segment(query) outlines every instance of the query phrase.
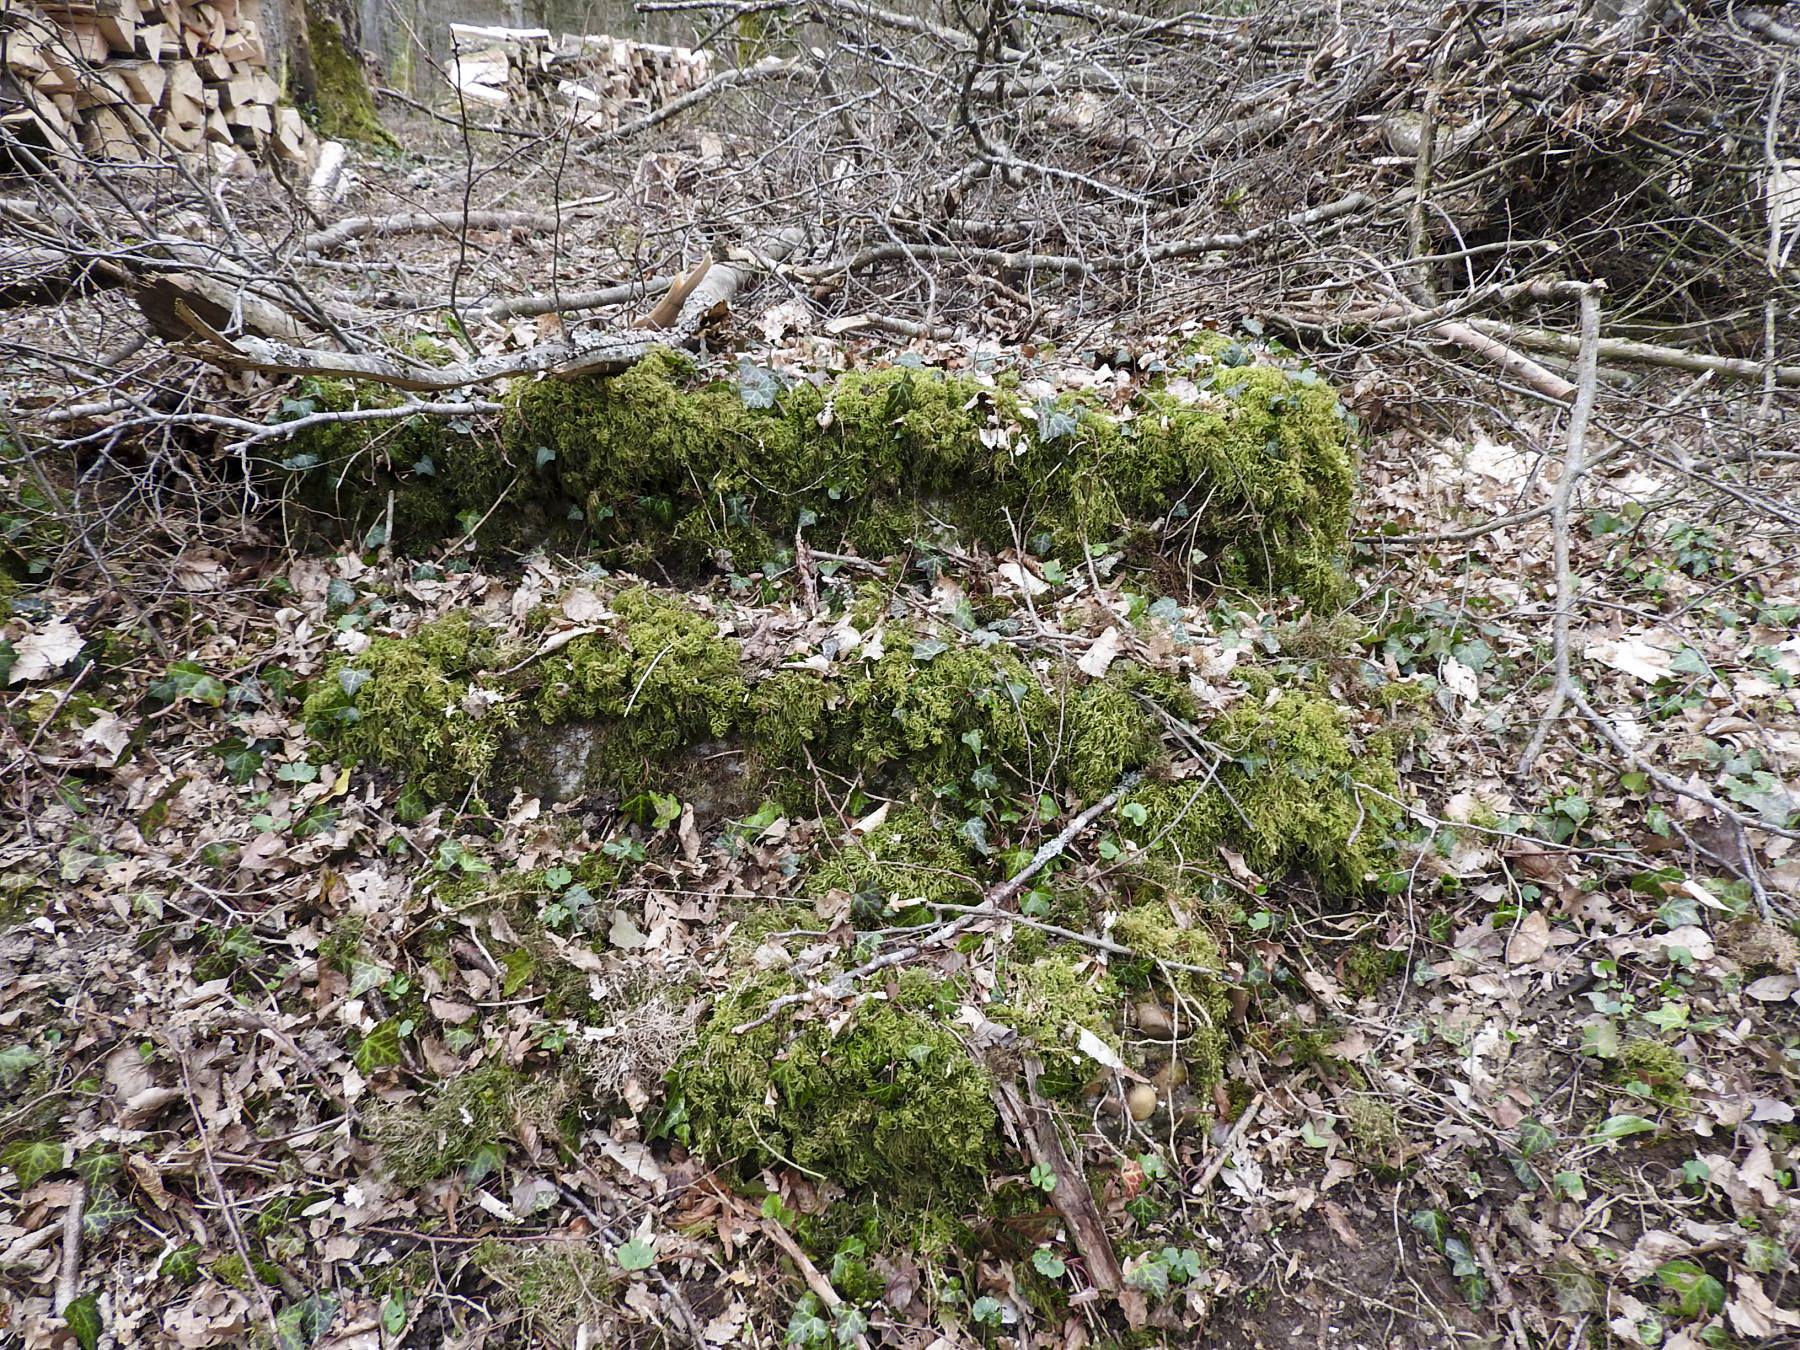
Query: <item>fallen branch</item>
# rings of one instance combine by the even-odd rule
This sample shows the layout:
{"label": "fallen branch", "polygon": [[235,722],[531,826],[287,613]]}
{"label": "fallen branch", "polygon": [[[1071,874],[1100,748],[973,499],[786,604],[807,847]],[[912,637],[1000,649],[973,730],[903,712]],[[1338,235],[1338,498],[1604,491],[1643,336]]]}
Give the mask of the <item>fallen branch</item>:
{"label": "fallen branch", "polygon": [[1084,1259],[1092,1285],[1103,1294],[1114,1295],[1124,1287],[1124,1275],[1082,1166],[1064,1147],[1055,1114],[1040,1097],[1035,1086],[1042,1065],[1028,1055],[1023,1060],[1025,1091],[1021,1094],[1018,1083],[996,1076],[991,1098],[1033,1162],[1049,1170],[1056,1180],[1047,1197],[1066,1225],[1071,1242]]}
{"label": "fallen branch", "polygon": [[483,318],[496,322],[515,317],[534,317],[551,313],[564,314],[628,303],[657,296],[665,292],[678,280],[679,276],[659,276],[640,282],[625,283],[591,291],[573,291],[559,294],[522,296],[495,301],[480,312]]}
{"label": "fallen branch", "polygon": [[1800,47],[1800,30],[1783,24],[1772,17],[1757,11],[1741,11],[1734,16],[1739,24],[1771,40],[1790,46]]}
{"label": "fallen branch", "polygon": [[1373,199],[1365,193],[1353,193],[1330,203],[1287,216],[1248,230],[1173,241],[1120,254],[1092,258],[984,249],[969,249],[948,245],[889,243],[822,264],[792,269],[795,275],[814,281],[862,270],[882,262],[905,260],[946,261],[1013,272],[1040,271],[1082,276],[1093,273],[1130,271],[1185,257],[1244,249],[1284,229],[1300,229],[1355,213],[1371,204]]}
{"label": "fallen branch", "polygon": [[79,1282],[81,1259],[81,1239],[87,1199],[87,1184],[79,1178],[75,1183],[68,1207],[64,1216],[61,1259],[54,1297],[53,1310],[60,1317],[76,1299]]}
{"label": "fallen branch", "polygon": [[1526,356],[1512,349],[1496,338],[1482,333],[1462,322],[1445,322],[1433,324],[1427,331],[1488,360],[1503,370],[1519,379],[1551,400],[1566,403],[1578,396],[1578,387]]}
{"label": "fallen branch", "polygon": [[585,152],[591,152],[650,129],[733,87],[764,80],[790,77],[803,73],[805,68],[796,60],[768,57],[751,66],[721,72],[686,94],[665,103],[648,114],[589,138],[580,148]]}
{"label": "fallen branch", "polygon": [[797,244],[796,235],[784,234],[760,252],[735,250],[731,260],[711,266],[688,296],[668,333],[612,332],[549,340],[517,352],[503,353],[445,367],[427,367],[390,354],[344,353],[254,337],[227,338],[183,305],[178,311],[198,339],[194,353],[221,368],[359,379],[411,391],[445,391],[513,376],[546,373],[565,379],[620,370],[642,359],[651,349],[690,338],[709,315],[727,304],[751,277],[779,262]]}
{"label": "fallen branch", "polygon": [[[1761,361],[1720,356],[1621,338],[1602,338],[1596,351],[1600,359],[1689,371],[1707,372],[1760,382],[1766,378],[1783,387],[1800,387],[1800,366],[1788,365],[1771,366]],[[1519,327],[1491,320],[1468,319],[1469,327],[1519,346],[1579,358],[1582,344],[1578,337],[1540,329]]]}
{"label": "fallen branch", "polygon": [[1246,1133],[1259,1115],[1264,1099],[1259,1096],[1249,1103],[1240,1114],[1225,1139],[1192,1188],[1192,1194],[1202,1195],[1230,1160],[1233,1149]]}
{"label": "fallen branch", "polygon": [[475,210],[460,217],[426,212],[401,213],[382,216],[352,216],[341,219],[329,227],[306,236],[302,241],[303,253],[322,254],[338,248],[354,239],[414,233],[457,234],[464,230],[486,230],[522,228],[548,234],[559,227],[559,218],[556,214],[515,211],[487,211]]}

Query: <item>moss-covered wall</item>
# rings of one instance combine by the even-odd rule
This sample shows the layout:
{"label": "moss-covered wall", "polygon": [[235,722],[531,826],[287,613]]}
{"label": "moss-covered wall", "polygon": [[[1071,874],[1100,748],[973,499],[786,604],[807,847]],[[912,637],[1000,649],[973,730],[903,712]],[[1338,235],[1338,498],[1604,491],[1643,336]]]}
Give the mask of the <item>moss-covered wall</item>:
{"label": "moss-covered wall", "polygon": [[[1060,792],[1076,803],[1093,800],[1162,758],[1164,721],[1183,723],[1218,759],[1205,776],[1180,782],[1149,777],[1128,793],[1128,840],[1169,859],[1211,859],[1223,843],[1266,872],[1302,865],[1349,889],[1361,884],[1393,813],[1385,799],[1358,784],[1392,794],[1393,754],[1378,737],[1363,745],[1343,707],[1303,689],[1277,691],[1205,720],[1174,680],[1123,660],[1099,681],[1068,670],[1034,667],[1007,646],[915,644],[902,627],[890,631],[880,659],[844,663],[837,675],[754,669],[710,614],[670,595],[635,586],[614,593],[604,631],[582,636],[537,661],[497,648],[491,634],[460,612],[403,638],[377,638],[358,656],[339,658],[313,682],[304,707],[309,731],[333,761],[385,765],[427,798],[454,799],[544,777],[523,756],[544,742],[515,735],[520,724],[581,726],[582,789],[616,792],[666,785],[679,751],[730,736],[749,749],[769,793],[801,805],[815,769],[904,793]],[[887,842],[904,834],[908,855],[929,846],[937,873],[954,874],[958,857],[936,826],[904,814],[858,845],[826,883],[859,895],[891,881]],[[951,884],[941,878],[914,891],[923,895]]]}
{"label": "moss-covered wall", "polygon": [[[881,557],[949,527],[963,543],[1005,548],[1019,535],[1042,556],[1100,548],[1136,525],[1161,524],[1169,551],[1223,582],[1328,600],[1338,593],[1355,476],[1348,420],[1331,389],[1310,372],[1263,366],[1199,365],[1199,400],[1182,401],[1153,383],[1123,415],[1105,411],[1083,395],[1030,407],[1006,378],[995,382],[911,367],[849,372],[824,385],[747,370],[734,379],[705,381],[685,358],[660,350],[621,374],[600,379],[516,381],[495,438],[434,453],[391,425],[359,422],[299,432],[288,462],[301,466],[303,495],[313,502],[374,520],[392,491],[406,532],[441,537],[459,517],[486,516],[481,542],[494,547],[579,546],[605,562],[755,568],[789,550],[801,524],[815,546]],[[384,397],[346,385],[317,385],[317,396],[330,406]]]}

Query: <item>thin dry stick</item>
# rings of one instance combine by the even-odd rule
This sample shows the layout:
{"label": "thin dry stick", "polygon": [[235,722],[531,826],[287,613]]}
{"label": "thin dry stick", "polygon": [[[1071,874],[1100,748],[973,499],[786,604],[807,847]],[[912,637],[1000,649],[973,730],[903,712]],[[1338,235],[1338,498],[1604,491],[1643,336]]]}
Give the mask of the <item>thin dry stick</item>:
{"label": "thin dry stick", "polygon": [[1562,477],[1553,501],[1554,559],[1557,602],[1553,618],[1554,682],[1548,704],[1516,771],[1523,777],[1538,757],[1563,706],[1579,693],[1572,680],[1570,654],[1570,621],[1575,605],[1575,584],[1570,561],[1570,508],[1585,467],[1586,436],[1597,392],[1601,283],[1594,283],[1582,292],[1580,303],[1580,355],[1577,374],[1577,393],[1569,422]]}
{"label": "thin dry stick", "polygon": [[[1776,341],[1777,300],[1775,290],[1779,283],[1785,217],[1790,213],[1782,199],[1788,194],[1779,190],[1782,166],[1778,149],[1779,126],[1788,75],[1788,65],[1784,62],[1777,74],[1772,92],[1764,139],[1765,165],[1765,207],[1768,218],[1766,263],[1772,289],[1764,304],[1765,369],[1762,394],[1757,413],[1760,420],[1771,420],[1775,393],[1778,352]],[[1756,440],[1752,437],[1750,444],[1753,454]]]}
{"label": "thin dry stick", "polygon": [[[186,1046],[177,1044],[177,1058],[181,1073],[183,1093],[196,1126],[208,1176],[237,1254],[247,1272],[254,1272],[255,1268],[230,1196],[224,1187],[213,1152],[210,1133],[193,1090],[187,1059]],[[280,1329],[266,1288],[260,1279],[253,1279],[263,1314],[272,1339],[280,1343]]]}
{"label": "thin dry stick", "polygon": [[1234,1147],[1254,1122],[1260,1112],[1263,1100],[1260,1096],[1250,1102],[1238,1118],[1216,1155],[1207,1166],[1192,1189],[1195,1195],[1204,1193],[1229,1160]]}

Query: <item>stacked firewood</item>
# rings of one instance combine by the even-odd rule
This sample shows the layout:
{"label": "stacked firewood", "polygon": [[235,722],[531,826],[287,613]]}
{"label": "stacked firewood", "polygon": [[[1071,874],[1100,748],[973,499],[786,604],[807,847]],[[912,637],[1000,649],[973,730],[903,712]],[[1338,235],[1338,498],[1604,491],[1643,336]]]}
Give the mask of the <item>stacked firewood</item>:
{"label": "stacked firewood", "polygon": [[503,110],[502,119],[512,123],[553,123],[572,118],[582,129],[609,130],[700,86],[712,75],[712,54],[703,50],[637,42],[605,35],[553,35],[547,29],[520,29],[451,24],[455,55],[446,71],[451,86],[468,106]]}
{"label": "stacked firewood", "polygon": [[297,164],[309,160],[315,139],[294,109],[278,104],[279,88],[269,70],[257,0],[68,0],[21,4],[13,0],[0,8],[0,151],[67,173],[88,162],[143,163],[182,153],[206,153],[214,168],[227,170],[272,154]]}

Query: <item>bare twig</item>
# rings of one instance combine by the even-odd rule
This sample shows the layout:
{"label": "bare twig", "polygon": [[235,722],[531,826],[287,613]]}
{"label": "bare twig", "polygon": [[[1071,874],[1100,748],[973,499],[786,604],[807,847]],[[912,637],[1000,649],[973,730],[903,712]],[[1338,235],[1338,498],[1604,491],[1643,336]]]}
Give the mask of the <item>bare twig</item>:
{"label": "bare twig", "polygon": [[1536,760],[1565,703],[1579,696],[1571,674],[1570,623],[1576,604],[1576,584],[1570,561],[1570,507],[1585,471],[1586,438],[1596,396],[1600,314],[1600,286],[1585,289],[1581,297],[1581,352],[1578,376],[1579,387],[1570,416],[1562,472],[1553,503],[1552,517],[1554,530],[1556,605],[1553,617],[1553,644],[1554,682],[1545,711],[1519,763],[1517,772],[1523,777]]}

